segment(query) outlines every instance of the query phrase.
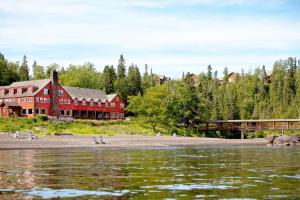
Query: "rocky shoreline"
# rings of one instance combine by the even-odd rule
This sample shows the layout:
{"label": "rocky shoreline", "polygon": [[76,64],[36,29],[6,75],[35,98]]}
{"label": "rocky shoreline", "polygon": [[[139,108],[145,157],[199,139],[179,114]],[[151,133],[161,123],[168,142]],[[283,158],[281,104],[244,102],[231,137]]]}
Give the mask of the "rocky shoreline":
{"label": "rocky shoreline", "polygon": [[0,133],[0,149],[37,149],[70,148],[128,148],[151,147],[161,147],[184,146],[188,146],[225,145],[267,145],[267,140],[262,138],[258,139],[231,139],[209,138],[185,137],[163,136],[149,136],[127,135],[109,136],[105,136],[101,137],[94,135],[57,135],[34,137],[29,133],[30,137],[24,137],[24,133],[19,133],[19,137],[22,135],[21,139],[17,139],[14,134],[4,133]]}

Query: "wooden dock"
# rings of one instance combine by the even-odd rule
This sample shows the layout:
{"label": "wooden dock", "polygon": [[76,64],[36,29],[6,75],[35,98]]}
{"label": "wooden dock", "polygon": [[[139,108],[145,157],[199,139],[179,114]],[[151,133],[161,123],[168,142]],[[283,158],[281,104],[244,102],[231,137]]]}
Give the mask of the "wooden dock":
{"label": "wooden dock", "polygon": [[245,131],[250,131],[269,130],[278,131],[278,130],[283,132],[286,130],[300,130],[300,119],[261,119],[259,120],[220,120],[210,121],[200,122],[199,125],[199,130],[202,131],[241,131],[241,138],[245,137],[243,136]]}

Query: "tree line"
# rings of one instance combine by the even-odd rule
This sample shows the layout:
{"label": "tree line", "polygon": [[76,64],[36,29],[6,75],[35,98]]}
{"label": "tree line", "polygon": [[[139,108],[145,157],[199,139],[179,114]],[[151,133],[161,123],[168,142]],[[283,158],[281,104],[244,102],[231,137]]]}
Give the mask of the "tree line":
{"label": "tree line", "polygon": [[133,64],[129,65],[128,70],[123,55],[120,56],[118,64],[116,68],[112,65],[106,65],[102,72],[96,70],[94,64],[88,62],[81,65],[76,65],[70,64],[67,69],[55,63],[45,67],[40,65],[34,60],[32,67],[33,74],[31,76],[29,72],[30,67],[28,66],[27,57],[24,55],[21,63],[17,62],[12,62],[5,59],[4,55],[0,53],[0,86],[12,84],[12,82],[45,79],[49,78],[51,70],[57,70],[59,73],[59,80],[62,85],[103,90],[106,94],[117,93],[127,101],[128,96],[134,96],[140,93],[143,94],[146,89],[157,84],[159,76],[148,72],[148,66],[145,64],[145,71],[142,76],[137,65]]}
{"label": "tree line", "polygon": [[218,78],[218,72],[213,70],[211,65],[208,66],[206,73],[201,73],[196,76],[189,73],[183,75],[182,80],[177,80],[167,81],[164,85],[151,87],[147,90],[144,95],[140,94],[136,96],[129,97],[128,111],[135,113],[140,118],[152,125],[154,132],[159,124],[164,124],[168,127],[180,127],[189,130],[197,130],[199,122],[210,120],[250,119],[293,118],[300,118],[300,62],[295,58],[287,58],[289,59],[276,61],[273,67],[272,72],[268,75],[264,66],[257,68],[252,72],[236,74],[234,81],[229,81],[229,73],[227,68],[224,69],[222,79]]}
{"label": "tree line", "polygon": [[234,81],[229,81],[229,69],[225,67],[222,75],[222,79],[219,78],[218,71],[213,71],[211,64],[207,68],[207,72],[196,75],[189,73],[184,74],[180,80],[168,80],[161,85],[158,76],[148,71],[148,66],[145,64],[145,70],[142,76],[137,65],[132,64],[127,67],[124,57],[121,54],[117,66],[107,65],[102,72],[97,71],[95,67],[92,63],[86,63],[82,65],[71,65],[66,69],[54,63],[46,67],[41,66],[34,62],[32,67],[33,75],[29,76],[29,66],[25,55],[21,63],[8,61],[0,52],[0,85],[8,85],[13,82],[18,81],[34,80],[48,78],[53,69],[58,70],[60,75],[59,79],[62,85],[86,88],[100,89],[108,93],[117,93],[128,102],[127,111],[147,123],[151,124],[155,132],[158,125],[163,124],[170,128],[177,127],[189,130],[197,130],[200,121],[215,120],[244,119],[300,118],[300,62],[295,58],[288,58],[284,60],[279,60],[274,63],[272,71],[268,74],[266,71],[265,66],[259,67],[249,72],[237,74]]}

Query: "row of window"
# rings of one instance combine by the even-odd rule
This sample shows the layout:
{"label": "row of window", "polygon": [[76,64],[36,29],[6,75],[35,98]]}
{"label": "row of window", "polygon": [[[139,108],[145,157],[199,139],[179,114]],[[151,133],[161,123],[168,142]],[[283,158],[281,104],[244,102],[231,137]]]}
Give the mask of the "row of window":
{"label": "row of window", "polygon": [[[9,94],[10,95],[19,94],[19,95],[23,93],[24,93],[24,92],[26,89],[24,88],[20,88],[16,89],[12,88],[8,90],[6,90],[8,89],[2,89],[0,93],[0,95],[5,96],[3,95]],[[27,90],[30,94],[31,93],[35,90],[34,89],[33,87],[31,87],[27,88]],[[6,92],[8,91],[8,93]]]}
{"label": "row of window", "polygon": [[[46,109],[42,109],[36,108],[35,110],[34,108],[34,113],[37,114],[47,114],[47,110]],[[33,109],[22,109],[22,114],[24,115],[29,114],[33,114]]]}
{"label": "row of window", "polygon": [[39,102],[42,103],[50,103],[51,101],[51,99],[50,98],[36,97],[36,102],[39,103]]}

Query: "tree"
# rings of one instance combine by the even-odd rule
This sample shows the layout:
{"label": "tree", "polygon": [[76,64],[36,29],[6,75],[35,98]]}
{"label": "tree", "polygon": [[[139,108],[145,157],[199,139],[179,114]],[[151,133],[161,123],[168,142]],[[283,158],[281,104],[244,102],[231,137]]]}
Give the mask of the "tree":
{"label": "tree", "polygon": [[103,75],[102,73],[103,79],[103,88],[106,94],[109,94],[114,92],[115,91],[114,87],[114,83],[116,79],[117,75],[116,76],[115,70],[113,66],[106,65],[103,71]]}
{"label": "tree", "polygon": [[160,124],[166,121],[167,115],[167,111],[168,103],[170,100],[170,93],[169,93],[166,85],[160,85],[162,86],[157,86],[149,88],[145,93],[143,97],[140,93],[136,96],[130,96],[128,100],[129,103],[127,107],[127,111],[135,113],[138,116],[145,122],[150,124],[151,125],[154,132],[155,133],[157,132],[157,128],[158,124]]}
{"label": "tree", "polygon": [[19,69],[19,74],[21,82],[22,81],[28,81],[29,79],[29,69],[26,56],[24,54],[22,64]]}
{"label": "tree", "polygon": [[122,54],[120,56],[119,62],[117,68],[117,77],[118,79],[122,79],[126,77],[126,71],[125,60]]}
{"label": "tree", "polygon": [[67,86],[79,87],[83,88],[102,89],[103,87],[103,82],[102,78],[101,73],[96,71],[94,64],[88,62],[81,65],[73,65],[71,64],[67,70],[61,70],[60,73],[60,83]]}
{"label": "tree", "polygon": [[54,70],[58,71],[59,68],[59,64],[55,63],[50,64],[48,67],[47,65],[46,72],[45,76],[48,78],[49,78],[52,71]]}
{"label": "tree", "polygon": [[128,87],[126,75],[126,71],[125,60],[123,56],[124,55],[120,55],[119,64],[118,62],[117,71],[117,78],[114,84],[115,91],[126,101],[127,101],[128,93]]}
{"label": "tree", "polygon": [[34,80],[45,79],[45,74],[43,66],[37,65],[37,63],[35,60],[32,67],[33,68],[33,72],[34,76],[33,78]]}
{"label": "tree", "polygon": [[223,74],[224,78],[224,83],[228,82],[229,75],[228,70],[227,66],[226,68],[225,66]]}
{"label": "tree", "polygon": [[142,90],[143,92],[147,90],[148,88],[152,86],[151,81],[151,77],[148,73],[148,66],[149,65],[145,64],[145,69],[142,80]]}
{"label": "tree", "polygon": [[211,80],[212,78],[212,69],[211,65],[208,65],[207,72],[207,76],[208,80]]}
{"label": "tree", "polygon": [[142,79],[139,70],[139,68],[133,64],[131,64],[128,69],[128,78],[127,76],[128,83],[127,81],[128,87],[128,95],[130,96],[134,96],[140,93],[142,94]]}

